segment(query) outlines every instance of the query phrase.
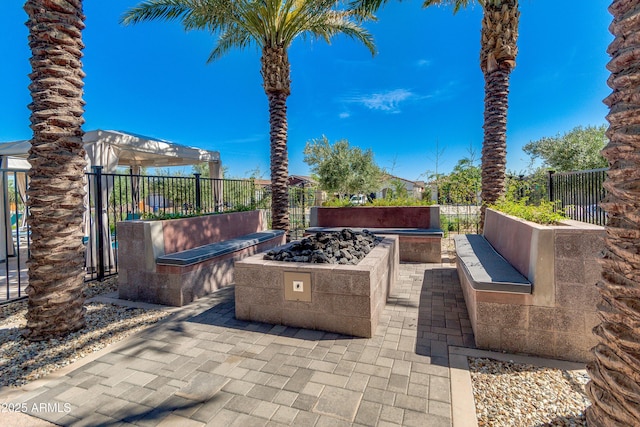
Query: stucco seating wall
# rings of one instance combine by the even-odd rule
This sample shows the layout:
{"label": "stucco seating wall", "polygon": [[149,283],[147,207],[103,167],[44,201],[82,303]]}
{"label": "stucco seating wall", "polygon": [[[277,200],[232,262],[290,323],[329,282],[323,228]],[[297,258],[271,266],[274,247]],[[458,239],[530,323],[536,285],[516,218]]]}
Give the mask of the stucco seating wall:
{"label": "stucco seating wall", "polygon": [[399,235],[399,258],[401,262],[440,263],[442,258],[441,249],[441,241],[444,234],[440,226],[440,210],[438,205],[430,206],[376,206],[342,207],[312,207],[310,217],[310,227],[305,230],[309,234],[320,231],[332,231],[349,228],[359,231],[366,229],[376,234],[383,235]]}
{"label": "stucco seating wall", "polygon": [[604,227],[568,220],[554,226],[545,226],[522,220],[487,208],[483,236],[456,236],[457,267],[477,346],[483,349],[521,353],[587,363],[592,357],[590,350],[597,341],[591,330],[598,322],[596,306],[599,299],[596,283],[600,280],[601,268],[597,260],[604,246]]}
{"label": "stucco seating wall", "polygon": [[235,262],[253,254],[284,244],[286,239],[284,231],[264,230],[265,223],[261,211],[251,211],[158,221],[124,221],[117,224],[119,260],[118,289],[120,298],[174,306],[182,306],[222,287],[232,284]]}

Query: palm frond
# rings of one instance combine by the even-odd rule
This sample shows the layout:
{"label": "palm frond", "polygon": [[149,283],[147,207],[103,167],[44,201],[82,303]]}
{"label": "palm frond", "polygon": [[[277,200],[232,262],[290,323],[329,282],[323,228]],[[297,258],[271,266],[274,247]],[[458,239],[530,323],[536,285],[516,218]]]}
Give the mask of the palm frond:
{"label": "palm frond", "polygon": [[360,41],[369,49],[372,55],[376,55],[376,49],[373,37],[371,33],[358,23],[348,18],[351,18],[343,12],[334,12],[326,15],[324,20],[316,23],[316,25],[310,27],[308,31],[318,37],[324,38],[327,43],[330,43],[330,39],[339,34],[343,34],[350,38]]}
{"label": "palm frond", "polygon": [[145,21],[157,20],[174,21],[180,21],[185,30],[207,30],[215,32],[229,20],[229,16],[233,14],[234,8],[234,0],[147,0],[132,8],[126,11],[122,17],[120,22],[125,25],[136,24]]}
{"label": "palm frond", "polygon": [[219,59],[231,50],[235,48],[243,49],[251,45],[256,39],[248,32],[236,25],[234,25],[227,28],[225,31],[221,33],[215,46],[211,52],[206,62],[209,63]]}
{"label": "palm frond", "polygon": [[329,43],[334,36],[342,33],[349,37],[361,41],[374,55],[375,49],[372,35],[361,25],[365,15],[352,9],[339,10],[339,0],[146,0],[124,13],[121,22],[126,25],[152,20],[180,21],[185,30],[206,30],[214,35],[219,34],[218,39],[209,57],[208,62],[218,59],[232,48],[244,48],[254,43],[260,46],[273,46],[288,48],[295,38],[309,36],[322,39]]}
{"label": "palm frond", "polygon": [[423,7],[436,6],[453,6],[453,12],[456,13],[462,8],[466,8],[475,3],[477,3],[484,7],[484,0],[425,0],[423,3]]}
{"label": "palm frond", "polygon": [[191,0],[148,0],[126,11],[120,19],[120,23],[125,25],[136,24],[145,21],[160,19],[169,21],[182,19],[191,9]]}
{"label": "palm frond", "polygon": [[355,11],[362,19],[371,19],[375,13],[384,5],[389,1],[387,0],[352,0],[349,4],[348,8]]}

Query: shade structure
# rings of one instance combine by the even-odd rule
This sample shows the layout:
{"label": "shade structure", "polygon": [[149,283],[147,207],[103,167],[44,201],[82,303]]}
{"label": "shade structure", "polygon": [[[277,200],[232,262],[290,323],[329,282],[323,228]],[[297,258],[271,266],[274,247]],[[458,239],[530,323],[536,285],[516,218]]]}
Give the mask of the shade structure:
{"label": "shade structure", "polygon": [[[168,141],[127,132],[111,130],[93,130],[84,133],[83,139],[87,162],[87,172],[92,171],[92,166],[102,166],[102,173],[114,173],[118,166],[129,166],[136,174],[141,167],[156,167],[185,166],[203,163],[208,163],[211,178],[222,178],[222,169],[219,151],[212,151],[186,146]],[[3,169],[20,170],[27,170],[31,167],[27,160],[31,146],[30,140],[0,143],[0,161]],[[95,224],[89,213],[88,196],[85,204],[87,208],[84,217],[84,226],[85,234],[88,238],[87,251],[87,267],[96,267],[91,264],[96,257],[91,255],[96,253],[97,248]],[[1,179],[0,207],[4,207],[0,213],[0,224],[7,222],[10,212],[7,200],[7,179]],[[12,255],[13,240],[9,227],[9,233],[0,233],[0,240],[0,260],[5,259],[7,254]],[[104,250],[103,259],[114,260],[111,241],[104,241],[103,246]],[[109,185],[101,185],[103,200],[108,200],[111,189]],[[101,214],[105,219],[103,236],[109,236],[106,207]],[[94,183],[90,183],[86,189],[95,195]]]}
{"label": "shade structure", "polygon": [[[122,131],[108,130],[93,130],[85,133],[83,137],[84,146],[88,153],[93,153],[88,159],[87,169],[91,170],[91,166],[103,166],[105,173],[113,172],[117,166],[142,167],[155,167],[184,166],[202,163],[212,163],[220,166],[220,155],[218,151],[211,151],[182,145],[159,139]],[[29,140],[0,143],[0,156],[16,159],[26,159],[31,145]],[[107,163],[108,156],[114,156],[116,161],[109,171]],[[21,170],[26,166],[24,162],[18,165]]]}

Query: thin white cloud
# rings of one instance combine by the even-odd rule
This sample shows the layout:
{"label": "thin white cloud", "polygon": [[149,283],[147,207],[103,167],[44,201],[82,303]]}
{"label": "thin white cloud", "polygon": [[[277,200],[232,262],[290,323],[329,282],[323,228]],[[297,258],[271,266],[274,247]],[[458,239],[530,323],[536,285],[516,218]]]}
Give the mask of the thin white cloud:
{"label": "thin white cloud", "polygon": [[417,97],[414,93],[405,89],[396,89],[385,92],[354,96],[346,100],[349,102],[360,104],[369,109],[373,110],[377,110],[390,113],[400,113],[400,104],[408,100]]}
{"label": "thin white cloud", "polygon": [[339,118],[341,119],[345,119],[350,117],[351,114],[348,112],[343,112],[339,114]]}
{"label": "thin white cloud", "polygon": [[420,67],[426,67],[431,65],[432,61],[430,60],[425,59],[421,59],[417,61],[417,66]]}

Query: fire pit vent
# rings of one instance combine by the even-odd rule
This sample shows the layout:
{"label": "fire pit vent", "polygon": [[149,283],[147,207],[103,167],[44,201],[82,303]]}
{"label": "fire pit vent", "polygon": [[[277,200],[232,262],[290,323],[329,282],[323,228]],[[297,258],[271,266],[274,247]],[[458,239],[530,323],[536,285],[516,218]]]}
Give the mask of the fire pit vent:
{"label": "fire pit vent", "polygon": [[338,232],[320,232],[289,244],[269,251],[264,255],[264,259],[269,260],[292,262],[314,263],[347,264],[356,265],[383,239],[365,229],[361,232],[348,229],[344,229]]}

